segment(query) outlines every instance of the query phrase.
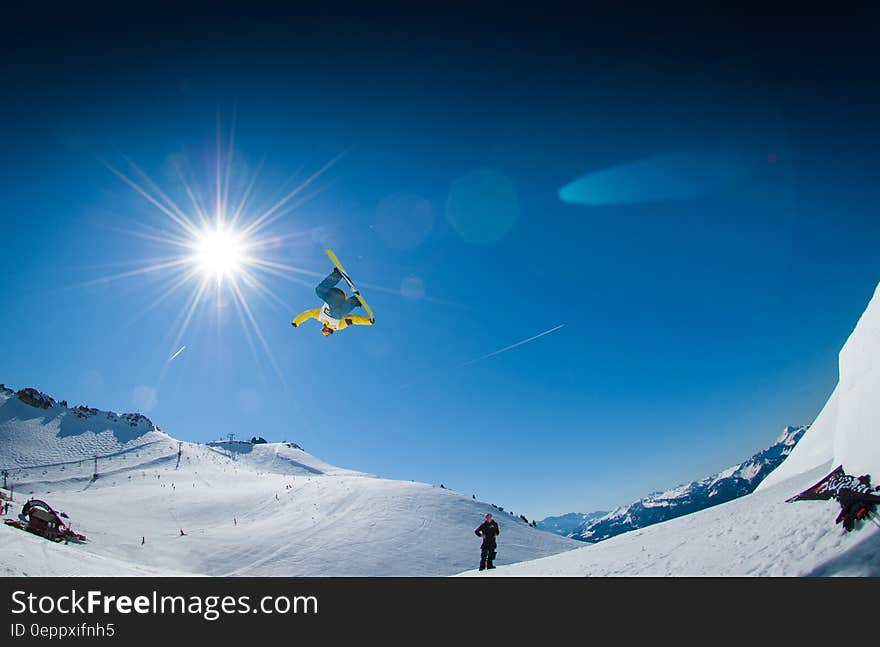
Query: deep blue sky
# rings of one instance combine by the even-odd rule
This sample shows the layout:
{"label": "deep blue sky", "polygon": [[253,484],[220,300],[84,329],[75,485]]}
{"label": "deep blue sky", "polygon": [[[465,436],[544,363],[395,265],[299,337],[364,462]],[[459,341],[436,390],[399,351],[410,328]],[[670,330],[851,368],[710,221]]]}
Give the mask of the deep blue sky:
{"label": "deep blue sky", "polygon": [[[119,411],[141,407],[170,435],[199,442],[228,434],[294,440],[327,461],[389,477],[440,483],[532,517],[608,508],[723,468],[770,444],[786,424],[810,423],[836,382],[836,355],[878,282],[878,110],[875,17],[760,17],[576,16],[546,8],[534,16],[465,11],[422,16],[349,14],[337,8],[332,15],[239,13],[30,17],[4,26],[0,97],[0,220],[3,348],[0,379],[13,387],[34,386],[66,400]],[[143,315],[170,277],[160,273],[83,286],[168,253],[168,247],[127,233],[144,226],[170,233],[174,226],[106,168],[132,158],[181,205],[186,199],[169,161],[185,160],[208,188],[219,116],[224,138],[235,119],[235,180],[265,159],[254,204],[268,206],[297,168],[306,176],[345,149],[351,149],[314,186],[320,193],[272,226],[272,259],[320,273],[329,269],[321,249],[331,246],[365,287],[378,323],[323,339],[314,325],[293,331],[290,317],[318,304],[310,287],[267,276],[266,284],[288,307],[249,297],[284,384],[258,347],[256,360],[228,298],[206,302],[182,340],[188,349],[169,364],[174,327],[191,285]],[[656,172],[676,185],[675,196],[654,200],[643,177],[629,180],[630,200],[588,205],[560,201],[560,188],[585,175],[639,162],[660,159]],[[515,212],[515,223],[491,242],[474,242],[456,228],[449,204],[478,220]],[[701,161],[719,153],[739,159],[732,177],[718,184]],[[464,363],[559,325],[564,328],[517,349],[462,367]],[[476,195],[467,191],[473,177],[494,177],[495,184]],[[693,159],[691,167],[663,168],[669,160]],[[144,386],[156,390],[156,402],[143,399]]]}

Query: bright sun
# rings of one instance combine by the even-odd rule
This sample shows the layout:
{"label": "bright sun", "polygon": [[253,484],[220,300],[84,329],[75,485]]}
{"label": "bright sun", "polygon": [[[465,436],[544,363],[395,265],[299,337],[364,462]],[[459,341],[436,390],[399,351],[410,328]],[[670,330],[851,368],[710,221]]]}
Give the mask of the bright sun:
{"label": "bright sun", "polygon": [[230,229],[218,227],[203,230],[197,238],[193,246],[194,253],[192,259],[205,275],[213,277],[219,281],[224,277],[234,277],[242,266],[244,246],[241,234]]}
{"label": "bright sun", "polygon": [[210,310],[219,317],[231,305],[242,325],[255,360],[259,364],[256,342],[261,346],[283,384],[283,375],[265,339],[251,305],[252,296],[280,307],[286,317],[292,307],[276,294],[265,281],[269,275],[312,288],[315,274],[312,270],[291,265],[274,254],[289,248],[284,241],[300,236],[301,232],[271,233],[269,227],[312,197],[301,195],[342,156],[343,152],[284,193],[266,208],[254,209],[259,196],[257,180],[262,164],[249,174],[233,175],[232,133],[227,154],[223,154],[218,131],[218,149],[214,162],[216,177],[202,184],[190,184],[185,177],[186,165],[173,164],[179,181],[178,192],[190,199],[187,206],[179,205],[131,160],[125,159],[131,171],[127,173],[108,164],[107,168],[167,218],[160,229],[151,225],[132,234],[163,244],[165,251],[162,255],[147,259],[143,265],[135,269],[99,278],[96,283],[160,272],[168,275],[168,281],[147,310],[154,308],[185,286],[190,286],[190,292],[173,326],[177,329],[171,350],[179,349],[195,315],[213,294],[218,307]]}

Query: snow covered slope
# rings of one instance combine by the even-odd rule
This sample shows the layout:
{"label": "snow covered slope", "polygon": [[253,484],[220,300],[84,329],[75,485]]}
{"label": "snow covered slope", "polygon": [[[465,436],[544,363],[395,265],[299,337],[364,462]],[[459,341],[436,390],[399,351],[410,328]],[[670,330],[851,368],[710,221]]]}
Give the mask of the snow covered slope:
{"label": "snow covered slope", "polygon": [[624,534],[562,554],[502,567],[490,572],[469,571],[463,575],[532,577],[550,576],[880,576],[880,529],[869,523],[848,534],[833,523],[839,507],[834,501],[783,503],[786,497],[811,485],[825,475],[824,467],[793,478],[789,481],[701,511]]}
{"label": "snow covered slope", "polygon": [[787,498],[814,484],[836,465],[841,463],[849,474],[871,473],[875,482],[880,480],[880,385],[877,368],[880,357],[880,291],[879,287],[841,352],[839,364],[840,381],[823,410],[782,465],[772,472],[753,493],[723,504],[631,532],[566,553],[501,568],[479,576],[728,575],[815,575],[880,576],[880,528],[865,520],[850,534],[833,522],[840,508],[835,501],[812,501],[784,503]]}
{"label": "snow covered slope", "polygon": [[[176,441],[142,417],[68,407],[36,392],[22,400],[6,388],[0,391],[0,468],[7,469],[15,498],[14,516],[29,497],[39,498],[69,515],[73,529],[88,536],[86,544],[57,544],[8,526],[0,525],[0,575],[123,575],[416,576],[453,574],[478,562],[480,540],[472,533],[487,511],[498,513],[492,506],[447,489],[421,483],[396,481],[332,466],[291,443],[218,443],[211,446]],[[532,559],[577,547],[578,543],[531,527],[517,518],[499,515],[506,546],[497,563]],[[96,454],[98,458],[98,479],[93,478]]]}
{"label": "snow covered slope", "polygon": [[880,366],[880,285],[839,354],[839,383],[809,431],[784,463],[763,482],[759,489],[772,486],[819,465],[829,469],[841,463],[848,474],[872,474],[875,481],[880,479]]}
{"label": "snow covered slope", "polygon": [[830,468],[830,464],[833,459],[834,428],[836,424],[837,412],[837,388],[835,388],[820,413],[794,449],[780,466],[765,478],[755,490],[760,490],[777,484],[785,480],[818,467]]}

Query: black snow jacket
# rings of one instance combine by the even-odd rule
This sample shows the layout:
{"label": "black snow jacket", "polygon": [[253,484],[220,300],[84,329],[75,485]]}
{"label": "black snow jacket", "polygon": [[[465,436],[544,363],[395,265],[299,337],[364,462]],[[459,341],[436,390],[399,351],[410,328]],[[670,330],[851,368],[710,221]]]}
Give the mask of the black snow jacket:
{"label": "black snow jacket", "polygon": [[834,523],[842,524],[846,531],[853,531],[855,523],[876,514],[876,508],[880,501],[880,496],[869,492],[860,492],[853,489],[845,488],[838,491],[836,497],[841,507],[840,512]]}
{"label": "black snow jacket", "polygon": [[497,535],[501,533],[497,522],[493,520],[490,522],[483,522],[475,531],[475,535],[483,537],[483,544],[495,544]]}

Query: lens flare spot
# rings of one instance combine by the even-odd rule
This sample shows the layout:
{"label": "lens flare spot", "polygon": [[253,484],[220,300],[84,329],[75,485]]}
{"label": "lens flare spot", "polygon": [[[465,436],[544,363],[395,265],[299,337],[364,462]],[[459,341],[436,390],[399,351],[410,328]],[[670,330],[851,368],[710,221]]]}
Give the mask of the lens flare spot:
{"label": "lens flare spot", "polygon": [[458,179],[451,186],[446,207],[446,217],[453,228],[466,242],[473,244],[489,244],[496,243],[507,234],[519,218],[520,208],[516,189],[512,181],[507,177],[489,169],[477,169]]}

